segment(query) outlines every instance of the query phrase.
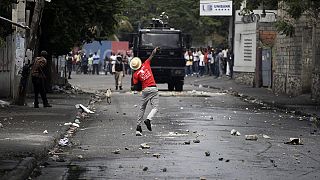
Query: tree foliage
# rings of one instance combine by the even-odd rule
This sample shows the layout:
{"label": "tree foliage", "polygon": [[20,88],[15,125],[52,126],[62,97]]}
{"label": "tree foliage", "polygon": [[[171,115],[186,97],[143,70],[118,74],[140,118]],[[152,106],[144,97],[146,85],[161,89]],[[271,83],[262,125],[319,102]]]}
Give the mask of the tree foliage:
{"label": "tree foliage", "polygon": [[[11,13],[12,11],[11,0],[1,0],[0,3],[0,16],[4,17],[8,19],[11,19]],[[0,47],[4,44],[4,40],[6,36],[10,34],[12,31],[11,24],[3,20],[0,20]]]}
{"label": "tree foliage", "polygon": [[41,48],[56,54],[64,54],[69,51],[71,47],[93,40],[100,40],[113,34],[117,24],[116,15],[120,13],[123,6],[123,0],[81,0],[83,1],[75,0],[55,0],[46,4],[43,15],[41,26]]}
{"label": "tree foliage", "polygon": [[149,25],[150,20],[153,18],[158,18],[161,13],[164,12],[168,15],[169,19],[169,26],[179,29],[186,33],[190,33],[192,36],[194,41],[199,43],[204,42],[205,37],[213,34],[214,33],[218,33],[226,37],[228,33],[228,17],[201,17],[199,11],[200,6],[199,1],[189,0],[178,0],[180,1],[164,0],[160,1],[156,0],[125,0],[126,4],[126,8],[124,9],[123,16],[126,16],[134,27],[135,31],[140,27],[144,27]]}

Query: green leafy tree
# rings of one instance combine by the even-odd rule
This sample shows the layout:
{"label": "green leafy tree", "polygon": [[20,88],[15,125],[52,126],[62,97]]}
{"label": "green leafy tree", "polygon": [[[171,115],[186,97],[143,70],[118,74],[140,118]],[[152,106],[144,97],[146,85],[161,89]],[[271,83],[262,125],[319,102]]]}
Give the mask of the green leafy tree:
{"label": "green leafy tree", "polygon": [[[11,33],[12,31],[11,24],[5,21],[0,19],[0,47],[4,45],[5,42],[4,41],[5,37]],[[1,0],[0,3],[0,16],[3,17],[8,18],[6,19],[11,19],[12,10],[11,5],[11,0]]]}
{"label": "green leafy tree", "polygon": [[228,17],[201,17],[199,13],[200,12],[199,7],[200,9],[199,1],[189,0],[178,0],[180,1],[164,0],[160,1],[156,0],[125,0],[126,6],[124,10],[123,15],[127,17],[131,23],[135,31],[140,27],[144,27],[149,25],[150,20],[153,18],[158,18],[161,13],[165,12],[168,17],[169,26],[173,27],[177,29],[181,29],[183,32],[191,34],[195,43],[199,43],[204,42],[206,36],[211,36],[215,33],[218,33],[226,38],[228,33]]}
{"label": "green leafy tree", "polygon": [[69,51],[75,45],[81,45],[85,42],[88,42],[92,40],[102,40],[114,33],[117,25],[116,15],[120,13],[123,7],[123,0],[85,0],[81,1],[77,0],[55,0],[46,4],[43,15],[41,26],[41,48],[55,54],[64,54]]}

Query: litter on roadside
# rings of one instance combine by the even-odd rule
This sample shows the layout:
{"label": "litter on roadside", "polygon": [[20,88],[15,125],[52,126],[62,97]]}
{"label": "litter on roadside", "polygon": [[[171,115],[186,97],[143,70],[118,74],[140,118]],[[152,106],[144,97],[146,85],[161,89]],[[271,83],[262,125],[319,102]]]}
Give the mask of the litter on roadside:
{"label": "litter on roadside", "polygon": [[263,138],[267,139],[271,139],[270,136],[263,134],[263,136],[262,134]]}
{"label": "litter on roadside", "polygon": [[147,143],[143,143],[139,146],[143,149],[150,149],[150,147]]}
{"label": "litter on roadside", "polygon": [[70,122],[66,123],[64,123],[65,126],[69,126],[73,124]]}
{"label": "litter on roadside", "polygon": [[81,104],[77,104],[74,106],[78,109],[81,109],[85,112],[89,114],[93,114],[94,112],[90,110],[86,107]]}
{"label": "litter on roadside", "polygon": [[255,135],[245,135],[245,139],[247,140],[256,141],[258,140],[258,135],[254,134]]}
{"label": "litter on roadside", "polygon": [[232,129],[230,133],[231,135],[236,136],[240,136],[242,134],[240,132],[234,129]]}
{"label": "litter on roadside", "polygon": [[60,139],[58,144],[61,146],[67,146],[69,142],[69,139],[65,137],[65,138]]}
{"label": "litter on roadside", "polygon": [[159,158],[160,156],[160,154],[159,153],[155,153],[154,152],[153,157]]}
{"label": "litter on roadside", "polygon": [[9,107],[10,103],[6,101],[0,100],[0,107]]}
{"label": "litter on roadside", "polygon": [[288,142],[285,142],[285,144],[296,145],[303,145],[301,138],[290,138]]}
{"label": "litter on roadside", "polygon": [[44,129],[43,134],[48,134],[48,132],[49,131],[45,130]]}

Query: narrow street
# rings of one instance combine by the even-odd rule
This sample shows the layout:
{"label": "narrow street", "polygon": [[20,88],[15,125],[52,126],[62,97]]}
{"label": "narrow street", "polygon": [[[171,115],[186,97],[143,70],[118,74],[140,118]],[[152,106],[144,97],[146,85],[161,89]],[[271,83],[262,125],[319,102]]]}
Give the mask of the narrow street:
{"label": "narrow street", "polygon": [[[140,96],[130,92],[130,77],[126,76],[124,80],[124,90],[115,92],[113,76],[97,75],[90,76],[82,75],[73,75],[70,83],[85,91],[92,92],[109,88],[113,90],[110,106],[105,100],[95,103],[95,113],[81,122],[80,127],[71,139],[72,147],[62,147],[63,152],[59,156],[63,158],[65,162],[56,162],[49,158],[41,168],[41,174],[33,179],[202,179],[319,179],[320,164],[319,143],[319,133],[312,123],[289,112],[283,112],[270,108],[244,102],[238,98],[221,92],[217,90],[191,86],[191,83],[187,77],[183,93],[175,93],[166,91],[167,85],[159,85],[160,93],[160,110],[153,122],[153,131],[149,132],[143,124],[143,137],[135,137],[136,117],[139,108]],[[291,138],[301,138],[303,145],[295,145],[285,144]],[[259,136],[256,141],[245,140],[245,135],[255,135]],[[236,137],[230,134],[233,128],[242,135]],[[151,149],[143,149],[139,146],[143,143],[147,143]]]}

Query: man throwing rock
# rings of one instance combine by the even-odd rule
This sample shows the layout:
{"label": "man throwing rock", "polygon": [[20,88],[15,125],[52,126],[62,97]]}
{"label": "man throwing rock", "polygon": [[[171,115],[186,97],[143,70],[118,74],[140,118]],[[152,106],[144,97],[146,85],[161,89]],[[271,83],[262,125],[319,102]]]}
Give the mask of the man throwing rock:
{"label": "man throwing rock", "polygon": [[142,136],[142,130],[141,125],[143,118],[144,113],[146,109],[148,102],[150,102],[152,109],[148,115],[146,120],[144,122],[146,126],[149,131],[152,131],[151,122],[153,118],[158,111],[159,98],[158,91],[154,78],[152,71],[150,66],[152,58],[153,58],[159,48],[157,46],[152,52],[149,58],[142,64],[140,58],[136,57],[131,60],[130,65],[131,69],[135,71],[133,75],[133,83],[134,87],[138,86],[139,82],[141,83],[142,87],[142,98],[139,112],[137,121],[136,136]]}

